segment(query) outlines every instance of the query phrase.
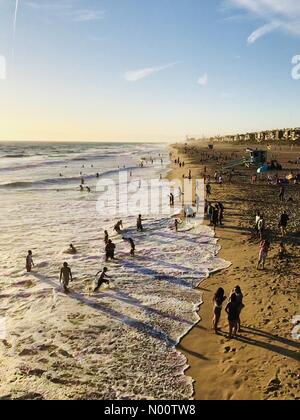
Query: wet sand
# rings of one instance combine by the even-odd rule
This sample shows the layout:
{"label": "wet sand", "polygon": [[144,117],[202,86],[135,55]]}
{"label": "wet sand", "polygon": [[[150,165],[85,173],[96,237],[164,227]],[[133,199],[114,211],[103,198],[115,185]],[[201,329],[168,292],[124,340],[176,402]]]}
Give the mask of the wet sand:
{"label": "wet sand", "polygon": [[[232,262],[232,266],[227,270],[213,275],[200,285],[200,289],[203,293],[204,302],[200,310],[201,321],[182,341],[178,348],[187,356],[190,369],[185,373],[195,379],[195,400],[254,400],[268,399],[273,400],[300,399],[300,342],[292,338],[292,318],[300,314],[299,295],[300,254],[299,247],[300,214],[299,210],[300,186],[291,186],[288,190],[287,197],[293,195],[294,203],[281,205],[278,200],[279,186],[270,186],[263,180],[253,187],[250,183],[250,177],[254,170],[239,167],[235,170],[240,174],[233,177],[233,183],[229,185],[226,176],[224,187],[212,183],[212,194],[211,201],[221,201],[225,206],[225,227],[216,229],[222,248],[220,257]],[[220,326],[222,330],[219,336],[212,331],[213,295],[219,287],[224,287],[227,297],[236,285],[240,285],[243,291],[245,307],[242,313],[242,331],[237,338],[229,341],[227,337],[227,318],[223,309]],[[218,162],[202,156],[202,152],[209,152],[207,145],[201,146],[191,144],[186,148],[182,145],[173,148],[174,158],[179,155],[185,162],[185,169],[173,165],[170,178],[180,178],[191,169],[194,178],[202,177],[204,164],[211,177],[220,167]],[[264,272],[256,269],[260,241],[253,234],[254,215],[257,209],[261,210],[266,217],[268,233],[273,246]],[[278,228],[278,221],[283,209],[287,209],[291,216],[290,227],[287,236],[284,240],[290,258],[281,262],[277,256],[281,239]],[[282,163],[287,173],[300,167],[288,162],[300,156],[300,149],[278,148],[269,151],[269,159],[276,158]],[[227,155],[230,161],[232,152],[236,159],[244,154],[245,146],[220,146],[215,147],[215,154]]]}

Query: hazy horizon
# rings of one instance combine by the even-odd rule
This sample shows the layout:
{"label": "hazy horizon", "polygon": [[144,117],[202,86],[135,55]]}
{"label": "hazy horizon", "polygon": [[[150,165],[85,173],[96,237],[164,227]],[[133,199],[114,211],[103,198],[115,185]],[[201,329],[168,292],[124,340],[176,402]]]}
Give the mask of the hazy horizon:
{"label": "hazy horizon", "polygon": [[299,100],[300,86],[300,2],[293,0],[159,0],[144,2],[136,0],[0,0],[0,103],[1,109],[0,142],[98,142],[132,143],[141,142],[170,143],[185,140],[186,136],[195,137],[234,134],[300,126]]}

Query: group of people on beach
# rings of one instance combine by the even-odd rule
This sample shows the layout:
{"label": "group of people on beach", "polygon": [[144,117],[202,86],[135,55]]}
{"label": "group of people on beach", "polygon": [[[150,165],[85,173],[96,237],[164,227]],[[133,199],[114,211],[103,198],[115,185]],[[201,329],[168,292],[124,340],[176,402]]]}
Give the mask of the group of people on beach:
{"label": "group of people on beach", "polygon": [[[241,331],[241,313],[244,307],[243,301],[244,297],[240,286],[236,286],[232,292],[225,308],[225,312],[226,312],[228,316],[229,332],[229,339],[233,338],[237,333]],[[218,334],[220,330],[219,328],[219,324],[221,317],[224,302],[227,300],[224,289],[220,287],[215,294],[213,300],[214,308],[213,327],[216,334]]]}
{"label": "group of people on beach", "polygon": [[[255,217],[255,232],[260,241],[259,248],[259,255],[257,267],[258,270],[262,269],[263,271],[265,268],[265,264],[271,247],[271,243],[269,237],[266,227],[266,221],[264,215],[258,210]],[[285,209],[279,217],[278,228],[283,239],[287,234],[287,230],[290,218],[290,217]],[[286,249],[283,241],[281,241],[279,245],[278,256],[279,260],[283,260],[287,255]],[[279,197],[281,201],[281,192]]]}

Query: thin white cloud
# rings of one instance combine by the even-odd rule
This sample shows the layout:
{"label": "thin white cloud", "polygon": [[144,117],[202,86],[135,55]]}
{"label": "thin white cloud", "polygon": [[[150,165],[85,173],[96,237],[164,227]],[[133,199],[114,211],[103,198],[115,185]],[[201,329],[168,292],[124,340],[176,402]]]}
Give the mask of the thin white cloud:
{"label": "thin white cloud", "polygon": [[253,44],[262,37],[277,30],[296,36],[300,36],[300,0],[225,0],[225,4],[232,9],[236,9],[244,11],[249,18],[262,20],[262,24],[248,37],[248,43]]}
{"label": "thin white cloud", "polygon": [[32,9],[45,12],[51,13],[61,18],[65,18],[70,20],[74,22],[87,22],[99,20],[104,19],[105,13],[103,10],[95,9],[80,8],[80,2],[75,0],[54,0],[51,2],[47,0],[42,0],[38,1],[34,0],[27,0],[24,4]]}
{"label": "thin white cloud", "polygon": [[248,44],[253,44],[259,39],[268,34],[272,32],[280,27],[280,24],[275,22],[271,22],[271,23],[264,25],[255,30],[248,38],[248,40],[247,38]]}
{"label": "thin white cloud", "polygon": [[124,79],[129,82],[135,82],[141,80],[154,74],[173,67],[178,63],[171,63],[166,65],[158,67],[153,67],[135,70],[131,70],[126,72],[123,76]]}
{"label": "thin white cloud", "polygon": [[69,13],[70,18],[75,22],[85,22],[99,20],[104,19],[104,15],[105,15],[104,11],[90,10],[76,10]]}
{"label": "thin white cloud", "polygon": [[207,86],[209,81],[208,74],[209,73],[205,73],[199,77],[197,81],[197,84],[201,86]]}

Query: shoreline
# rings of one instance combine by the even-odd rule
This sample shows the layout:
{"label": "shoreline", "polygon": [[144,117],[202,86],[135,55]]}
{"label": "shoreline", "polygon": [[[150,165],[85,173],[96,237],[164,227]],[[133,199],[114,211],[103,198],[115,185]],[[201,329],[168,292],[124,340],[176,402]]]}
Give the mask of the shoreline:
{"label": "shoreline", "polygon": [[[183,337],[176,349],[186,356],[189,367],[185,374],[193,379],[195,400],[221,400],[296,399],[300,398],[299,380],[295,380],[300,373],[297,363],[300,359],[299,354],[300,344],[291,338],[291,328],[287,321],[291,322],[292,316],[300,310],[295,290],[290,298],[291,303],[283,296],[278,296],[280,287],[278,283],[280,270],[276,267],[278,279],[272,280],[274,274],[269,272],[257,272],[255,265],[258,252],[256,244],[249,243],[251,235],[249,215],[252,211],[248,205],[249,195],[248,188],[238,182],[229,188],[231,192],[227,192],[227,184],[220,192],[220,187],[212,186],[225,203],[225,207],[232,206],[225,212],[225,227],[217,229],[216,237],[220,246],[218,257],[231,262],[230,267],[212,274],[199,285],[198,289],[203,292],[202,301],[198,310],[199,322]],[[227,321],[223,310],[221,321],[222,335],[215,335],[211,329],[212,313],[212,300],[214,292],[221,286],[225,288],[227,296],[237,284],[241,285],[244,292],[246,306],[242,314],[242,323],[245,318],[245,330],[238,339],[229,341],[226,336],[227,330]],[[177,178],[191,169],[194,177],[201,176],[202,162],[187,148],[187,154],[182,145],[176,152],[185,162],[184,170],[173,166],[170,178]],[[274,301],[286,315],[280,328],[276,327],[278,314],[273,314],[274,319],[267,319],[272,316],[268,301]],[[214,163],[208,161],[204,163],[209,169],[210,175],[218,166]],[[239,189],[243,189],[243,199],[237,202],[234,201]],[[265,282],[265,287],[257,299],[257,291],[260,283]],[[229,216],[234,219],[237,226],[230,226]],[[287,280],[294,280],[288,269]],[[275,265],[273,251],[271,266]],[[240,149],[236,145],[231,149]],[[214,193],[212,201],[216,200]],[[297,271],[300,266],[296,263]],[[205,146],[198,148],[205,150]]]}

